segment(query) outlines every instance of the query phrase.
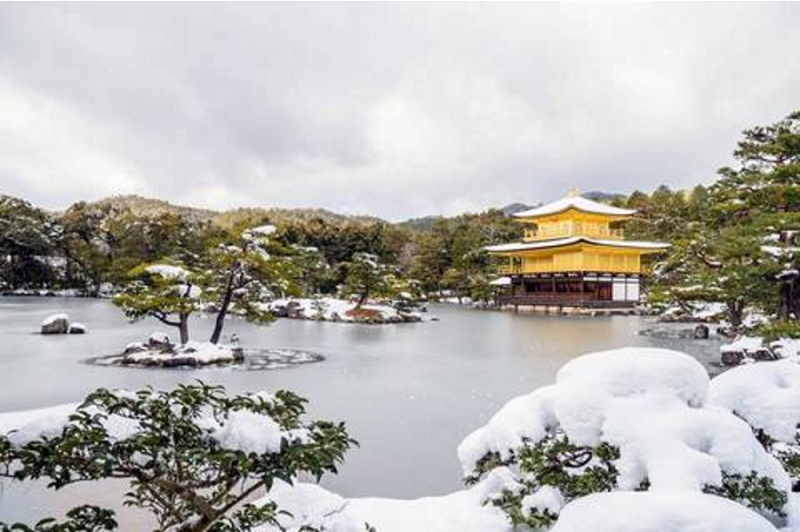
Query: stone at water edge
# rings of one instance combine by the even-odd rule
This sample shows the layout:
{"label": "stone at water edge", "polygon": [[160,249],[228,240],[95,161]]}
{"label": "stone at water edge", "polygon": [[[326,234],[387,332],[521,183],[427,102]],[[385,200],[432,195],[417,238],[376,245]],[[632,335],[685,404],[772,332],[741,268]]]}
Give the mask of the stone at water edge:
{"label": "stone at water edge", "polygon": [[708,326],[703,324],[698,324],[694,329],[693,335],[695,339],[708,339],[710,335],[710,330]]}
{"label": "stone at water edge", "polygon": [[70,323],[68,315],[63,313],[51,315],[41,322],[41,334],[49,335],[52,334],[67,334],[69,331]]}

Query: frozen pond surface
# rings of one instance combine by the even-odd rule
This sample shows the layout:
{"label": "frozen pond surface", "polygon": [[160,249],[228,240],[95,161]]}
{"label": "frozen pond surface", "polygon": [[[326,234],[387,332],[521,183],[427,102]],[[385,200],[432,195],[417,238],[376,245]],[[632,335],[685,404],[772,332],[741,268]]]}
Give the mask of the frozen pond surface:
{"label": "frozen pond surface", "polygon": [[[108,301],[65,298],[0,297],[0,412],[46,406],[79,400],[97,387],[139,388],[148,385],[161,389],[197,379],[224,385],[232,392],[289,389],[309,398],[311,416],[346,421],[350,434],[362,444],[350,452],[340,474],[323,482],[328,488],[347,496],[375,495],[408,498],[447,493],[461,486],[456,446],[471,431],[480,426],[509,399],[551,382],[559,368],[567,361],[586,352],[633,345],[646,345],[684,350],[707,364],[718,359],[718,343],[638,335],[639,330],[654,326],[649,320],[640,317],[562,318],[477,310],[437,304],[430,309],[441,321],[379,326],[282,320],[268,326],[254,326],[237,319],[229,321],[225,334],[237,333],[244,347],[305,349],[325,356],[323,362],[270,371],[237,371],[226,369],[176,370],[141,370],[80,364],[83,359],[117,353],[129,342],[144,340],[153,330],[168,330],[149,320],[130,325]],[[54,495],[37,487],[23,488],[6,484],[0,487],[0,519],[33,521],[83,502],[110,505],[119,498],[120,491],[87,487]],[[54,312],[65,312],[88,327],[87,335],[43,336],[36,334],[40,321]],[[204,339],[209,335],[213,320],[198,318],[191,323],[193,338]]]}

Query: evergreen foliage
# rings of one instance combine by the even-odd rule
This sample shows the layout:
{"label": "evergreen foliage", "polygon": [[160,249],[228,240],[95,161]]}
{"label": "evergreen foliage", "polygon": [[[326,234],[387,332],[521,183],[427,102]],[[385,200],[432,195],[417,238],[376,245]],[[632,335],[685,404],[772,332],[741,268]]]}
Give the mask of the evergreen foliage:
{"label": "evergreen foliage", "polygon": [[[274,503],[256,507],[247,503],[250,496],[260,490],[269,490],[277,479],[290,483],[300,473],[320,479],[325,473],[335,473],[352,441],[341,423],[303,420],[306,400],[283,390],[271,396],[257,395],[229,396],[222,387],[199,384],[180,385],[172,391],[141,390],[133,394],[100,389],[90,394],[59,433],[15,444],[12,437],[0,436],[0,476],[19,481],[46,480],[50,488],[58,490],[75,483],[105,479],[121,479],[129,482],[124,504],[149,510],[161,531],[203,532],[245,532],[263,524],[275,524],[281,510]],[[208,420],[224,425],[237,415],[250,415],[262,425],[267,417],[283,432],[279,449],[245,449],[218,439]],[[21,524],[0,525],[2,531],[70,532],[117,529],[112,511],[85,506],[70,511],[66,522],[42,521],[31,528]]]}

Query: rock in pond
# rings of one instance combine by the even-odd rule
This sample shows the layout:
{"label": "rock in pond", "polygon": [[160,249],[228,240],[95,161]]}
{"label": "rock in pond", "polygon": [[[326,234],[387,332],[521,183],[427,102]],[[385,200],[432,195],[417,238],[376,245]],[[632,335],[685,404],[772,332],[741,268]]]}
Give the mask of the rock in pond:
{"label": "rock in pond", "polygon": [[63,312],[58,314],[53,314],[41,322],[41,334],[51,335],[52,334],[68,334],[70,326],[69,316]]}
{"label": "rock in pond", "polygon": [[70,324],[68,328],[68,334],[84,334],[88,331],[84,324],[75,322]]}

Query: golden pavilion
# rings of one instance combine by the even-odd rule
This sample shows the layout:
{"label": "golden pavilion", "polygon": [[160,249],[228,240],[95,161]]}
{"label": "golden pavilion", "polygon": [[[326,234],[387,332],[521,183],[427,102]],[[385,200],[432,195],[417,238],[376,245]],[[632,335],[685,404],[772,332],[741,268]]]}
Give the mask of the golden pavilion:
{"label": "golden pavilion", "polygon": [[625,240],[621,225],[635,214],[635,210],[618,208],[581,197],[574,190],[567,197],[542,206],[514,214],[515,219],[526,225],[523,241],[486,247],[491,254],[507,258],[508,262],[501,270],[504,277],[492,283],[505,289],[498,299],[500,305],[540,307],[611,309],[633,308],[639,301],[641,280],[646,271],[644,256],[661,252],[670,246],[666,243]]}

